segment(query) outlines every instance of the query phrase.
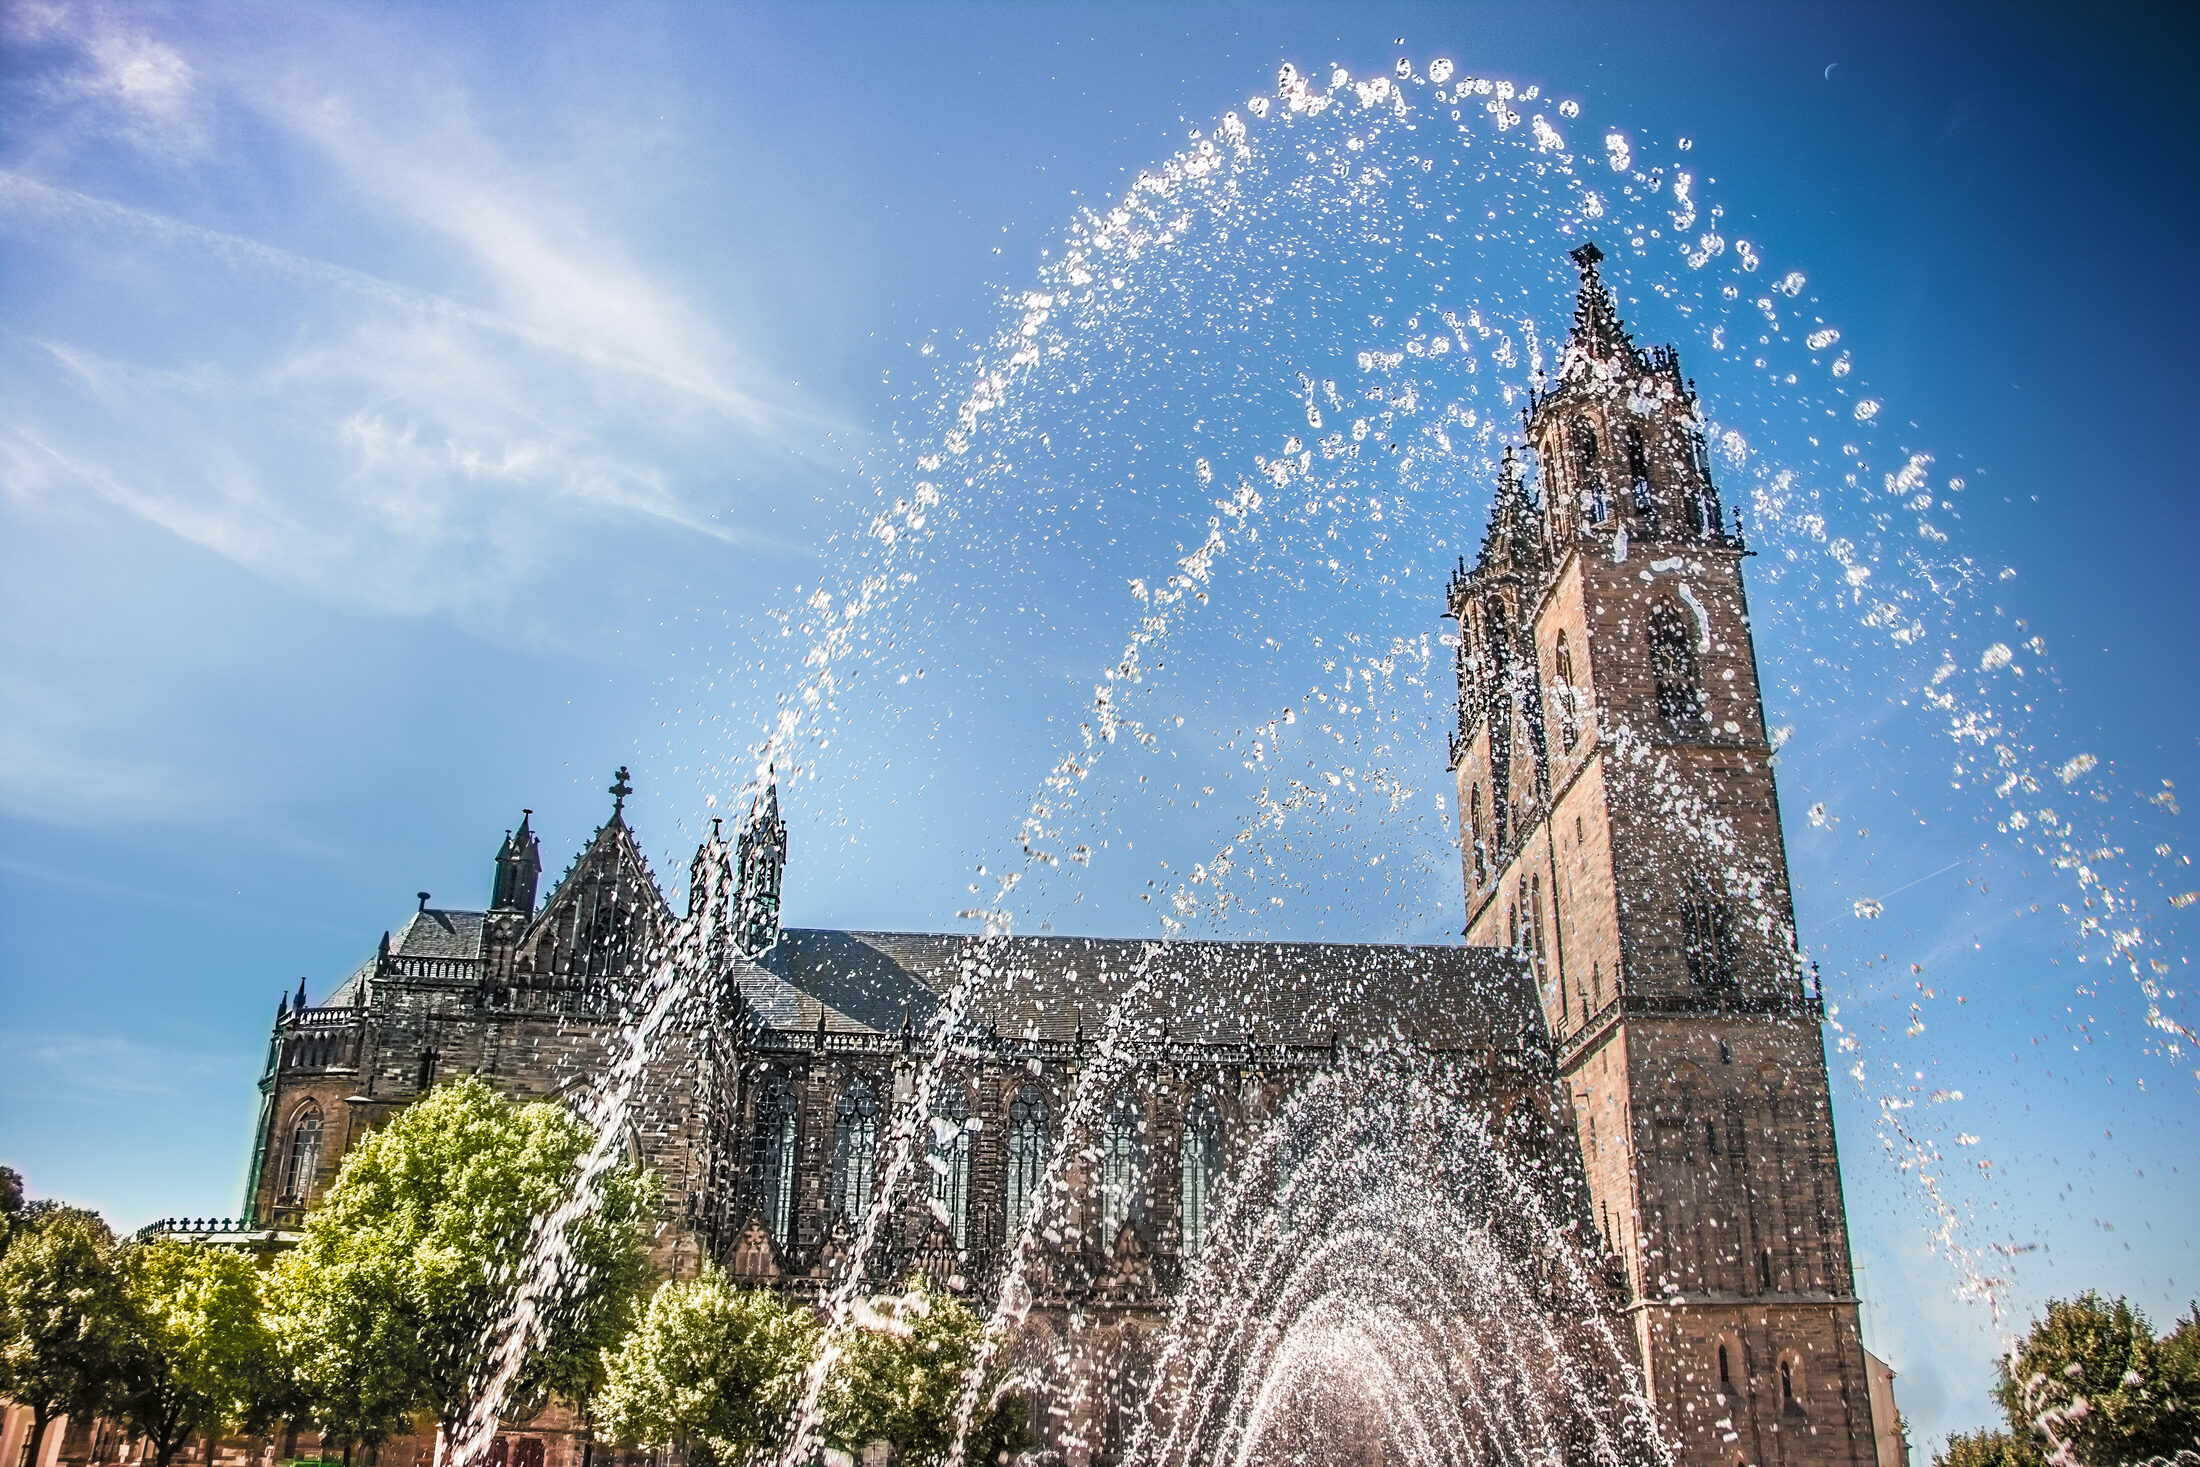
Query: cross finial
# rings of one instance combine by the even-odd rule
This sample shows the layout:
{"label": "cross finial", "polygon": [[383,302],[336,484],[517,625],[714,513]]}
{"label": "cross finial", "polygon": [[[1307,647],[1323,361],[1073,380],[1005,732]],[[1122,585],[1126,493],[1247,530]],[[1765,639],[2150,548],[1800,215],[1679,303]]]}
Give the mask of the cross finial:
{"label": "cross finial", "polygon": [[629,779],[629,770],[623,765],[616,771],[614,784],[608,789],[615,797],[614,815],[623,812],[624,799],[633,792]]}
{"label": "cross finial", "polygon": [[1584,274],[1594,274],[1596,265],[1605,257],[1594,241],[1585,243],[1570,253],[1569,258],[1573,260]]}

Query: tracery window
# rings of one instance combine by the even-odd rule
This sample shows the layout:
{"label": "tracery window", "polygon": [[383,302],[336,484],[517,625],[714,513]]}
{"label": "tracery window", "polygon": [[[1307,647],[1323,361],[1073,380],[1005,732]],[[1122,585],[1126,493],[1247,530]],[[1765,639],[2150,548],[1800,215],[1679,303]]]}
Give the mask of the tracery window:
{"label": "tracery window", "polygon": [[1661,718],[1677,732],[1696,732],[1703,724],[1703,712],[1691,618],[1671,601],[1661,599],[1654,604],[1649,615],[1649,641],[1657,710]]}
{"label": "tracery window", "polygon": [[1221,1116],[1211,1097],[1202,1094],[1194,1100],[1186,1116],[1180,1144],[1180,1250],[1185,1257],[1196,1256],[1203,1244],[1207,1225],[1211,1193],[1221,1168]]}
{"label": "tracery window", "polygon": [[319,1107],[310,1105],[295,1121],[289,1149],[289,1163],[285,1176],[284,1196],[302,1204],[310,1194],[319,1171],[323,1138],[323,1121]]}
{"label": "tracery window", "polygon": [[833,1201],[836,1214],[851,1221],[861,1218],[870,1204],[875,1186],[879,1115],[878,1102],[869,1082],[858,1078],[841,1094],[836,1110],[833,1187]]}
{"label": "tracery window", "polygon": [[1585,515],[1590,523],[1601,523],[1610,516],[1610,506],[1599,464],[1599,447],[1595,432],[1585,424],[1576,424],[1572,435],[1575,454],[1580,465],[1581,501]]}
{"label": "tracery window", "polygon": [[1639,433],[1629,428],[1625,438],[1629,481],[1635,508],[1639,511],[1648,511],[1651,505],[1648,464],[1645,449]]}
{"label": "tracery window", "polygon": [[774,1081],[760,1100],[757,1117],[761,1206],[764,1226],[776,1244],[784,1250],[792,1241],[797,1151],[797,1114],[792,1094],[784,1081]]}
{"label": "tracery window", "polygon": [[1011,1232],[1020,1227],[1039,1192],[1045,1170],[1048,1147],[1046,1103],[1037,1085],[1024,1086],[1009,1106],[1007,1200],[1007,1224]]}
{"label": "tracery window", "polygon": [[969,1127],[969,1103],[959,1086],[949,1085],[936,1103],[931,1123],[931,1146],[928,1161],[932,1174],[931,1193],[935,1215],[943,1219],[957,1249],[967,1249],[971,1171],[974,1137]]}
{"label": "tracery window", "polygon": [[1102,1239],[1110,1244],[1121,1226],[1142,1216],[1144,1201],[1144,1115],[1134,1095],[1127,1089],[1116,1094],[1106,1120],[1102,1151]]}
{"label": "tracery window", "polygon": [[1706,986],[1725,986],[1735,982],[1733,944],[1726,907],[1709,885],[1699,878],[1690,878],[1680,905],[1683,957],[1692,982]]}
{"label": "tracery window", "polygon": [[1579,738],[1579,725],[1577,699],[1570,649],[1565,635],[1562,631],[1556,641],[1554,664],[1556,687],[1554,688],[1563,746],[1567,749],[1573,748]]}

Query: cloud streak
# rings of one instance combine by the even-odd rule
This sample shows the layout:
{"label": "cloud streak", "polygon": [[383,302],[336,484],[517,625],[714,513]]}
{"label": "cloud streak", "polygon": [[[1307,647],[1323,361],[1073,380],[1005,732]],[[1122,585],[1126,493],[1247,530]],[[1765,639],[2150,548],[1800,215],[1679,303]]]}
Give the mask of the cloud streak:
{"label": "cloud streak", "polygon": [[[0,492],[19,507],[65,499],[113,506],[315,600],[402,615],[441,614],[510,634],[512,611],[619,545],[667,535],[744,552],[808,559],[803,546],[757,533],[758,478],[785,477],[835,426],[756,388],[757,370],[710,317],[634,263],[617,227],[593,218],[594,182],[581,167],[519,170],[476,124],[467,93],[420,79],[417,47],[348,48],[340,31],[158,36],[67,6],[23,10],[13,26],[49,59],[13,166],[0,169],[0,226],[14,255],[56,283],[48,310],[9,308],[0,317],[0,360],[18,385],[0,399]],[[328,259],[322,246],[363,244],[388,270]],[[163,173],[149,181],[131,154],[157,155]],[[311,237],[305,249],[265,238],[271,231]]]}

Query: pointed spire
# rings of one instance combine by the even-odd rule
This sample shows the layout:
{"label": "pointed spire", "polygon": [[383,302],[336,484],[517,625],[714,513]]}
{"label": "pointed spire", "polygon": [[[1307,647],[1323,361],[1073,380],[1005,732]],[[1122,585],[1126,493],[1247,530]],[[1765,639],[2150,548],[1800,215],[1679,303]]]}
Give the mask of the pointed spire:
{"label": "pointed spire", "polygon": [[1540,567],[1542,547],[1541,533],[1534,507],[1527,493],[1523,466],[1514,447],[1507,445],[1503,452],[1498,486],[1477,565],[1477,574],[1493,571],[1531,574]]}
{"label": "pointed spire", "polygon": [[307,1006],[306,980],[302,975],[299,981],[293,1011],[302,1013]]}
{"label": "pointed spire", "polygon": [[278,1026],[283,1023],[289,1013],[287,992],[279,992],[276,1016],[276,1022]]}
{"label": "pointed spire", "polygon": [[754,955],[769,947],[779,936],[783,872],[788,852],[787,827],[780,813],[775,769],[768,765],[766,787],[752,802],[750,817],[739,834],[735,859],[739,885],[734,921],[736,942],[744,954]]}
{"label": "pointed spire", "polygon": [[509,832],[496,857],[491,909],[533,915],[541,870],[540,843],[531,826],[531,809],[523,809],[523,818],[516,832]]}
{"label": "pointed spire", "polygon": [[1635,346],[1621,322],[1611,293],[1601,280],[1598,265],[1606,257],[1592,241],[1571,252],[1569,258],[1576,264],[1581,276],[1572,332],[1572,344],[1587,355],[1603,362],[1622,356],[1631,360],[1637,355]]}

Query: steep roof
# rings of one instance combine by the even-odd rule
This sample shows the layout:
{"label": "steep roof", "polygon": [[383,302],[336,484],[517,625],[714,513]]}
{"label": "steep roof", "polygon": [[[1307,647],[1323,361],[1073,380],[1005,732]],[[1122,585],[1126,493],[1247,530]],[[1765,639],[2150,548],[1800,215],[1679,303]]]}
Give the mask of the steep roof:
{"label": "steep roof", "polygon": [[521,940],[522,968],[544,977],[607,979],[622,975],[631,961],[674,917],[622,812],[616,806],[612,817],[599,828],[558,883]]}
{"label": "steep roof", "polygon": [[391,939],[391,954],[398,957],[477,959],[483,955],[483,932],[486,913],[472,910],[423,908],[410,918]]}
{"label": "steep roof", "polygon": [[771,1027],[814,1031],[822,1014],[829,1032],[894,1033],[906,1022],[920,1029],[957,981],[965,958],[990,968],[970,1020],[1009,1038],[1097,1038],[1115,1005],[1147,978],[1147,992],[1130,1006],[1144,1026],[1165,1026],[1172,1038],[1196,1042],[1319,1044],[1397,1038],[1440,1047],[1509,1046],[1540,1019],[1531,977],[1513,953],[1485,948],[1308,943],[1153,941],[1075,937],[968,938],[952,935],[786,929],[773,947],[737,969],[735,979],[756,1018]]}

